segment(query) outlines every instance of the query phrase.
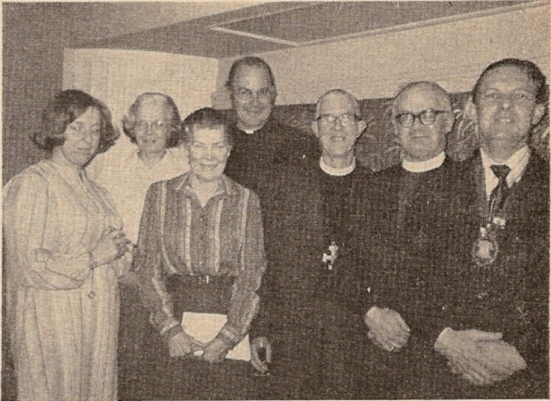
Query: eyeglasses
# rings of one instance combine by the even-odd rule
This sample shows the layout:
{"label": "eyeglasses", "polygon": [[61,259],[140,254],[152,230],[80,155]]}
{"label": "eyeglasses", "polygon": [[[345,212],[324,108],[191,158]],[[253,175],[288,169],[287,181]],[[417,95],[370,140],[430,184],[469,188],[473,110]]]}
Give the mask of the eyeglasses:
{"label": "eyeglasses", "polygon": [[348,125],[361,118],[352,113],[345,113],[340,115],[326,114],[321,115],[316,118],[316,120],[324,124],[329,125],[333,125],[337,120],[343,125]]}
{"label": "eyeglasses", "polygon": [[239,87],[234,87],[233,93],[235,97],[241,101],[250,101],[254,100],[256,94],[258,101],[265,102],[271,101],[274,93],[273,88],[269,87],[263,88],[255,92],[247,88]]}
{"label": "eyeglasses", "polygon": [[163,121],[159,120],[155,120],[149,123],[147,121],[141,120],[135,123],[134,129],[139,132],[144,132],[148,131],[148,129],[155,132],[159,132],[164,130],[169,127],[169,124]]}
{"label": "eyeglasses", "polygon": [[408,128],[413,126],[416,118],[424,125],[432,125],[435,121],[438,115],[444,113],[451,112],[448,110],[439,110],[427,109],[429,110],[424,110],[416,114],[412,113],[400,113],[395,116],[396,121],[404,128]]}

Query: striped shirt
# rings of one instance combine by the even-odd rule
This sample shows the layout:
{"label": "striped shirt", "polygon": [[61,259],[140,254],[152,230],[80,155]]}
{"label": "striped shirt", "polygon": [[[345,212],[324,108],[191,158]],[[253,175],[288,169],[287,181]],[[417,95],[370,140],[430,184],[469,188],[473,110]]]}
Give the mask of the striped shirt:
{"label": "striped shirt", "polygon": [[188,276],[207,275],[213,277],[235,277],[228,312],[228,320],[220,333],[232,342],[238,343],[247,333],[251,322],[258,311],[259,300],[256,292],[260,285],[262,275],[266,267],[262,222],[258,197],[252,192],[223,175],[219,191],[202,207],[189,182],[190,172],[173,179],[154,183],[148,191],[144,206],[136,255],[134,261],[134,268],[138,273],[142,295],[146,304],[152,313],[151,321],[162,334],[179,325],[181,316],[174,316],[174,306],[166,286],[167,277],[176,274]]}

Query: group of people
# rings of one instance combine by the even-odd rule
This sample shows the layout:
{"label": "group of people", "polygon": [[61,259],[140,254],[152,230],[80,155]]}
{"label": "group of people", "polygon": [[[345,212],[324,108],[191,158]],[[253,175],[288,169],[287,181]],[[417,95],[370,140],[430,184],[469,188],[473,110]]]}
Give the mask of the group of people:
{"label": "group of people", "polygon": [[469,160],[454,163],[446,154],[447,137],[456,121],[449,94],[436,81],[409,82],[393,99],[391,119],[403,156],[400,164],[375,174],[356,161],[354,147],[367,125],[356,97],[342,89],[330,89],[317,100],[311,135],[281,123],[272,116],[277,92],[274,74],[266,61],[252,55],[233,62],[226,85],[232,102],[232,118],[213,108],[201,108],[182,120],[173,99],[159,92],[139,95],[122,121],[124,133],[133,145],[121,151],[108,109],[102,102],[79,90],[60,91],[43,113],[42,130],[32,137],[37,146],[51,151],[51,156],[16,175],[3,187],[3,211],[6,317],[15,364],[19,400],[217,399],[547,398],[549,394],[548,332],[549,260],[549,165],[530,148],[530,131],[546,116],[548,97],[546,78],[532,61],[505,58],[488,66],[477,79],[464,112],[476,125],[480,147]]}

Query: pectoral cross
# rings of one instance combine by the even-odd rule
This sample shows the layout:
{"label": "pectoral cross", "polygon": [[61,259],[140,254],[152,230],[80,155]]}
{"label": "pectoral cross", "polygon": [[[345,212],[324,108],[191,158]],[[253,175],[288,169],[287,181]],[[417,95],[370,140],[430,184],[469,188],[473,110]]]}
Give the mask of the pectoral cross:
{"label": "pectoral cross", "polygon": [[331,245],[328,247],[329,253],[330,254],[324,253],[323,252],[322,262],[327,264],[328,271],[329,270],[333,270],[333,264],[337,257],[337,252],[339,248],[335,242],[336,241],[332,241]]}

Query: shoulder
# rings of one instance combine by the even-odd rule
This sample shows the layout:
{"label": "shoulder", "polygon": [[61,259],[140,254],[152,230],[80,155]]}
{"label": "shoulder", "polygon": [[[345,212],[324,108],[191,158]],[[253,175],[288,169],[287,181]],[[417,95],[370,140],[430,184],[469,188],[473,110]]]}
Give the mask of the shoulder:
{"label": "shoulder", "polygon": [[252,190],[243,186],[235,181],[231,178],[224,174],[223,177],[228,192],[237,196],[241,199],[243,198],[247,198],[249,205],[259,205],[260,203],[258,195]]}

